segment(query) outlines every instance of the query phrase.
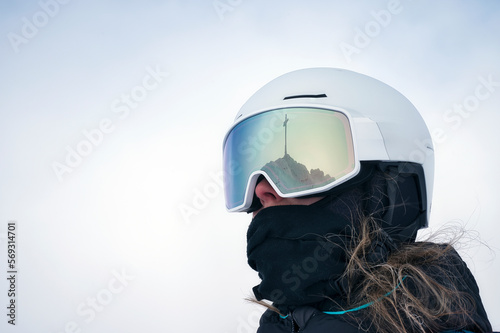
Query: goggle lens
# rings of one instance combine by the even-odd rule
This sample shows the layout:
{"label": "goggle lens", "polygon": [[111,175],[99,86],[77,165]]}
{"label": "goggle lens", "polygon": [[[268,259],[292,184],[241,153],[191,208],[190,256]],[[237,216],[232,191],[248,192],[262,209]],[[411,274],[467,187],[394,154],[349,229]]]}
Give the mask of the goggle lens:
{"label": "goggle lens", "polygon": [[319,193],[331,188],[356,174],[359,169],[359,163],[356,163],[351,129],[348,117],[342,112],[316,108],[301,108],[278,109],[261,113],[243,120],[234,127],[226,138],[224,148],[224,166],[226,205],[230,211],[244,211],[251,204],[255,182],[259,175],[264,175],[282,197],[296,197]]}

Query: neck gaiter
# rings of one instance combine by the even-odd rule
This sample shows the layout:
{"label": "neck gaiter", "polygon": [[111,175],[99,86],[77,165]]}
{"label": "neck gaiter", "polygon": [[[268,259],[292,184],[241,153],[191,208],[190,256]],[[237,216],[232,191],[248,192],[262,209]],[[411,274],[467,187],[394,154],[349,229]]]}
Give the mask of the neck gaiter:
{"label": "neck gaiter", "polygon": [[308,206],[296,205],[292,206],[277,206],[265,208],[259,212],[250,224],[247,235],[247,253],[249,265],[258,272],[262,282],[252,290],[258,300],[265,299],[272,301],[277,308],[284,313],[300,305],[316,303],[324,301],[326,297],[336,297],[340,292],[335,282],[343,273],[346,267],[346,256],[345,249],[351,238],[352,233],[351,224],[346,218],[329,210],[312,205]]}

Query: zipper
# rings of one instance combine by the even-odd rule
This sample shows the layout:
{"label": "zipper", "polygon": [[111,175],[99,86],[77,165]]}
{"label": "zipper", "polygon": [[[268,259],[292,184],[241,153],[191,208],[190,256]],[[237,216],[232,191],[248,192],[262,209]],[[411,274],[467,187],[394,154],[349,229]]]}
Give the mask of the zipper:
{"label": "zipper", "polygon": [[300,331],[300,327],[299,326],[294,319],[292,315],[291,317],[292,325],[292,333],[298,333]]}

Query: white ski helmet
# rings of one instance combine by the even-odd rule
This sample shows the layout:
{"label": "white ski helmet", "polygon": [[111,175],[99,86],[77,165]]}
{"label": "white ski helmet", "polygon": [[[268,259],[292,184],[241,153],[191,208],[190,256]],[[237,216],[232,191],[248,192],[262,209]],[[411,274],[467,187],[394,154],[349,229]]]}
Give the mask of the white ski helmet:
{"label": "white ski helmet", "polygon": [[395,89],[371,77],[348,70],[332,68],[310,68],[291,72],[278,77],[261,88],[244,104],[224,139],[224,170],[226,205],[229,211],[250,211],[257,179],[263,175],[281,197],[296,197],[320,195],[357,177],[363,163],[369,161],[387,162],[400,166],[400,172],[420,174],[418,184],[425,220],[421,222],[419,227],[427,226],[432,196],[434,160],[432,140],[424,120],[410,101]]}

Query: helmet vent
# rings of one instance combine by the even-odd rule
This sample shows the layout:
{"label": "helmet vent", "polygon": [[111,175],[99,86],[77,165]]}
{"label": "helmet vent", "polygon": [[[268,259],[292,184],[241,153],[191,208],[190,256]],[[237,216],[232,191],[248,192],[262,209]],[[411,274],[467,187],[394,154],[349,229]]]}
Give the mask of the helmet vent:
{"label": "helmet vent", "polygon": [[283,99],[285,100],[291,99],[304,98],[325,98],[328,96],[325,94],[319,94],[315,95],[300,95],[288,96]]}

